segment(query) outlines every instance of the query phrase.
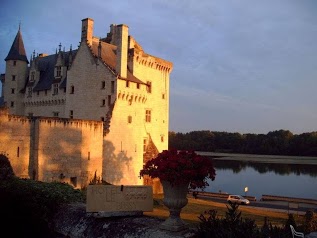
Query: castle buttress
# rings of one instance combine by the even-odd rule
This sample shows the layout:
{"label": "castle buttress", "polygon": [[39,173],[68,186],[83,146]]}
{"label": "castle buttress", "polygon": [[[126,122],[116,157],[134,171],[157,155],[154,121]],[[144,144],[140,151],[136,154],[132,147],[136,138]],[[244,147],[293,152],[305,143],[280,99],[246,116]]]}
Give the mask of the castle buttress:
{"label": "castle buttress", "polygon": [[68,51],[60,45],[54,54],[32,54],[29,62],[26,56],[20,28],[6,58],[6,71],[1,77],[3,92],[0,122],[0,152],[8,157],[17,176],[26,177],[46,181],[62,180],[70,183],[77,187],[86,186],[95,173],[110,183],[120,185],[132,185],[143,184],[138,172],[143,168],[143,163],[168,147],[169,97],[169,83],[172,63],[146,53],[129,32],[128,26],[123,24],[110,26],[110,31],[103,37],[94,37],[93,32],[94,19],[87,18],[82,20],[80,45],[74,50],[71,45]]}

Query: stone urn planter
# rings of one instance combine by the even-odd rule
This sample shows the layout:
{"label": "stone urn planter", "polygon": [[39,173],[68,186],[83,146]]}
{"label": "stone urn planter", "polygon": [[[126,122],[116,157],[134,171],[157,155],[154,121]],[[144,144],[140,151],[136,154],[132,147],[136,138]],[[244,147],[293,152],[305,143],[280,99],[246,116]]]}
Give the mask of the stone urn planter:
{"label": "stone urn planter", "polygon": [[164,195],[163,204],[167,207],[168,207],[170,215],[169,216],[164,222],[160,224],[159,228],[164,230],[173,231],[175,231],[173,232],[189,229],[186,223],[181,219],[180,214],[183,207],[187,205],[188,201],[187,196],[189,183],[178,184],[174,185],[167,181],[161,181],[163,188]]}

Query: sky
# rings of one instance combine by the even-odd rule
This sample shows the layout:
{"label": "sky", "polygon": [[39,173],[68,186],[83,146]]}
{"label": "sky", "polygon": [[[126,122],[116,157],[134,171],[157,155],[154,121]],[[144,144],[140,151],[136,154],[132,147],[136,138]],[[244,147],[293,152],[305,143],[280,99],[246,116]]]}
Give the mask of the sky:
{"label": "sky", "polygon": [[108,33],[111,24],[125,24],[129,26],[129,32],[143,48],[146,53],[165,59],[173,63],[173,70],[170,76],[170,118],[169,130],[183,133],[203,130],[263,134],[276,130],[289,130],[295,134],[317,131],[317,95],[316,91],[317,71],[317,0],[311,0],[147,0],[56,0],[52,1],[40,0],[1,0],[0,7],[0,73],[5,73],[5,60],[16,34],[20,23],[25,48],[29,60],[32,52],[54,54],[60,43],[67,51],[71,45],[74,50],[79,45],[81,30],[81,20],[88,17],[94,19],[94,36],[103,37]]}

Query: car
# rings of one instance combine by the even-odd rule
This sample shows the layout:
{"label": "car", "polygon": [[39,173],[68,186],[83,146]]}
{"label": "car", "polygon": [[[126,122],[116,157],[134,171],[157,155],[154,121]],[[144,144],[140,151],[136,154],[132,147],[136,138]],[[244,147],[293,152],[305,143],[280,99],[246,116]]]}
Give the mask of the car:
{"label": "car", "polygon": [[247,205],[250,204],[250,201],[242,196],[240,195],[229,195],[227,199],[227,202],[230,203],[234,203],[243,205]]}

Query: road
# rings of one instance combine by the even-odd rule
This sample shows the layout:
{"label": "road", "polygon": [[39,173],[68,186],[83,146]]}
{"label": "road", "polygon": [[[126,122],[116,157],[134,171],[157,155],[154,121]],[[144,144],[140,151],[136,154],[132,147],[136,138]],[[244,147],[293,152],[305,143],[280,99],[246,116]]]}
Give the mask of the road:
{"label": "road", "polygon": [[[307,204],[301,203],[290,203],[293,205],[291,206],[290,207],[288,202],[280,201],[250,201],[250,205],[240,205],[242,206],[246,206],[251,207],[257,209],[271,210],[288,213],[294,213],[302,215],[306,213],[309,209],[310,210],[317,212],[317,205]],[[197,198],[200,199],[208,200],[220,203],[227,204],[228,204],[225,198],[217,198],[199,195],[198,194]]]}

